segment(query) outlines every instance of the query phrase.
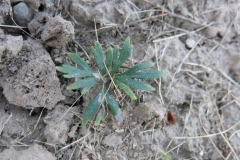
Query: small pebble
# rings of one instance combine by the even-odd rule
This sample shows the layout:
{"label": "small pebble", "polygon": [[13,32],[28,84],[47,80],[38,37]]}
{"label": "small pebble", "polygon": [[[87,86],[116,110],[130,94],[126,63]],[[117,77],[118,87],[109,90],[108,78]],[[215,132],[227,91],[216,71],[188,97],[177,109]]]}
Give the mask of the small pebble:
{"label": "small pebble", "polygon": [[150,145],[152,146],[150,147],[153,152],[157,151],[157,146],[153,144],[154,145]]}
{"label": "small pebble", "polygon": [[62,63],[63,62],[62,57],[57,57],[53,60],[55,60],[55,62]]}
{"label": "small pebble", "polygon": [[196,43],[193,39],[188,38],[186,41],[186,47],[190,49],[192,49]]}
{"label": "small pebble", "polygon": [[14,19],[17,23],[19,25],[23,26],[27,26],[28,22],[30,22],[31,18],[32,20],[33,15],[32,11],[29,9],[25,2],[20,2],[13,6],[13,13]]}
{"label": "small pebble", "polygon": [[194,80],[193,79],[189,77],[188,79],[188,83],[191,84],[195,83],[194,82]]}
{"label": "small pebble", "polygon": [[138,146],[136,142],[134,142],[133,145],[133,149],[136,149],[137,145]]}
{"label": "small pebble", "polygon": [[218,30],[214,27],[207,27],[205,30],[205,36],[210,39],[215,38],[213,37],[217,36]]}

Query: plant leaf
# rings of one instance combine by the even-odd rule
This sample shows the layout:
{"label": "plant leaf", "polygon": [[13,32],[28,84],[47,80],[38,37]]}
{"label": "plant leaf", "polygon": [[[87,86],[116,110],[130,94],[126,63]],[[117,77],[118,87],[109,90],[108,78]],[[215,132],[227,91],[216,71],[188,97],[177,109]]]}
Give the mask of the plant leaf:
{"label": "plant leaf", "polygon": [[119,86],[122,90],[124,90],[127,95],[132,99],[134,100],[137,99],[137,98],[129,86],[116,79],[114,79],[114,83]]}
{"label": "plant leaf", "polygon": [[91,82],[89,81],[87,85],[84,87],[83,88],[81,91],[82,94],[84,94],[90,90],[98,81],[98,79],[96,79],[96,81]]}
{"label": "plant leaf", "polygon": [[119,67],[117,66],[119,66],[118,57],[119,47],[117,46],[116,45],[113,51],[113,55],[112,68],[112,74],[113,74],[117,71]]}
{"label": "plant leaf", "polygon": [[119,56],[119,61],[118,59],[119,63],[119,67],[129,58],[133,49],[133,47],[130,43],[130,37],[127,37],[123,45]]}
{"label": "plant leaf", "polygon": [[155,70],[144,70],[146,71],[137,72],[133,74],[129,75],[129,77],[134,78],[142,79],[147,80],[151,80],[153,79],[162,77],[166,75],[164,72],[162,72]]}
{"label": "plant leaf", "polygon": [[61,72],[63,73],[67,73],[63,75],[65,76],[63,77],[68,78],[73,78],[73,77],[77,78],[82,77],[90,76],[94,75],[90,72],[83,70],[81,70],[75,67],[69,65],[65,65],[65,64],[61,66],[56,66],[56,69]]}
{"label": "plant leaf", "polygon": [[103,97],[105,93],[105,87],[103,86],[100,90],[99,92],[89,104],[84,112],[82,123],[82,127],[85,128],[88,122],[93,118],[97,111],[99,106],[100,106],[103,100]]}
{"label": "plant leaf", "polygon": [[115,47],[113,54],[113,65],[112,74],[114,74],[119,68],[130,56],[133,49],[133,47],[130,43],[130,37],[127,37],[122,47],[119,57],[118,56],[118,46],[117,48]]}
{"label": "plant leaf", "polygon": [[91,47],[91,50],[94,56],[95,61],[99,70],[101,75],[104,76],[106,73],[106,69],[104,63],[104,57],[103,53],[104,53],[102,48],[99,42],[95,42],[94,45],[94,47]]}
{"label": "plant leaf", "polygon": [[143,62],[139,64],[137,64],[135,65],[126,71],[120,74],[117,74],[121,76],[124,75],[130,75],[135,73],[141,70],[150,68],[151,67],[155,64],[151,62]]}
{"label": "plant leaf", "polygon": [[97,83],[99,79],[98,79],[94,77],[90,77],[88,78],[82,79],[75,82],[68,86],[67,89],[72,89],[70,90],[82,88],[84,87],[83,91],[82,89],[82,94],[86,93],[89,89]]}
{"label": "plant leaf", "polygon": [[172,157],[170,156],[165,152],[160,149],[159,150],[160,154],[161,152],[162,158],[163,156],[165,160],[172,160]]}
{"label": "plant leaf", "polygon": [[95,121],[94,125],[96,125],[96,126],[100,124],[100,122],[105,120],[106,118],[106,114],[107,116],[106,111],[104,106],[102,103],[102,107],[98,113],[96,118]]}
{"label": "plant leaf", "polygon": [[134,88],[148,91],[153,91],[156,89],[151,86],[145,83],[138,81],[132,79],[127,76],[115,76],[115,80],[116,79],[122,82],[123,83],[124,83],[129,86]]}
{"label": "plant leaf", "polygon": [[73,62],[74,62],[85,70],[90,72],[93,73],[93,71],[89,66],[81,57],[74,53],[68,53],[68,55]]}
{"label": "plant leaf", "polygon": [[110,109],[111,112],[115,118],[119,126],[121,126],[123,122],[123,119],[121,110],[118,104],[111,95],[107,94],[106,95],[106,100]]}
{"label": "plant leaf", "polygon": [[111,47],[108,49],[108,50],[105,62],[107,69],[108,69],[112,66],[113,56],[113,51]]}

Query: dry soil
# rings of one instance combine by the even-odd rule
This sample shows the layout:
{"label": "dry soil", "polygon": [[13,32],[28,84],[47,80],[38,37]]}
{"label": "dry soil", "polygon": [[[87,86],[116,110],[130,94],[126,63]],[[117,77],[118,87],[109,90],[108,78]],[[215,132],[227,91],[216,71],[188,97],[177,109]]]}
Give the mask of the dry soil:
{"label": "dry soil", "polygon": [[[79,159],[84,160],[117,160],[194,159],[213,160],[232,159],[239,159],[240,153],[240,32],[240,2],[236,0],[207,0],[203,1],[193,0],[92,0],[21,0],[0,0],[0,160],[14,159],[19,160],[75,160]],[[54,67],[64,64],[73,64],[65,53],[72,52],[76,53],[86,60],[88,64],[94,68],[93,57],[89,48],[98,40],[102,44],[104,50],[113,45],[122,45],[128,35],[134,48],[131,58],[123,67],[128,68],[142,61],[150,61],[155,63],[154,68],[167,73],[166,77],[148,82],[157,89],[152,92],[145,92],[134,90],[138,99],[134,101],[114,95],[119,102],[123,113],[124,124],[120,129],[113,117],[109,114],[106,120],[97,127],[90,123],[86,129],[81,128],[81,120],[86,106],[96,93],[94,89],[81,97],[81,90],[70,91],[65,88],[75,79],[65,79]],[[166,115],[170,110],[177,119],[177,123],[173,125],[166,125]]]}

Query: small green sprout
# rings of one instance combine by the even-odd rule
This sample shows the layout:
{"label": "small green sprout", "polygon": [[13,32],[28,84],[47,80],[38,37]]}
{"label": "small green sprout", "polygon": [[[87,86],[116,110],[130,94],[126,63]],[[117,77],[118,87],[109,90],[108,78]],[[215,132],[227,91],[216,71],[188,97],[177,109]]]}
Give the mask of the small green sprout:
{"label": "small green sprout", "polygon": [[128,37],[125,41],[120,51],[118,46],[115,46],[114,49],[110,47],[107,51],[105,59],[104,52],[99,42],[95,42],[94,46],[91,48],[98,71],[94,71],[82,58],[77,55],[73,53],[68,54],[71,60],[77,64],[79,68],[73,66],[67,65],[57,66],[56,69],[64,74],[64,78],[75,78],[79,79],[66,88],[72,90],[82,88],[81,93],[84,94],[90,90],[90,89],[100,81],[102,86],[98,93],[89,104],[86,109],[84,113],[82,123],[82,127],[85,128],[88,122],[96,115],[95,123],[93,124],[98,125],[102,121],[106,119],[106,106],[108,106],[112,114],[115,118],[118,124],[121,125],[123,121],[121,109],[116,101],[113,96],[108,93],[108,87],[113,83],[121,89],[133,100],[137,99],[136,96],[131,88],[149,91],[156,90],[151,86],[139,80],[151,80],[157,78],[163,77],[165,74],[162,72],[155,70],[148,69],[154,65],[152,62],[146,62],[140,63],[134,66],[122,73],[118,73],[118,71],[121,66],[130,56],[134,47],[130,43],[130,38]]}
{"label": "small green sprout", "polygon": [[159,148],[159,153],[160,151],[161,155],[164,159],[165,160],[172,160],[172,157],[167,154],[167,153],[160,149]]}

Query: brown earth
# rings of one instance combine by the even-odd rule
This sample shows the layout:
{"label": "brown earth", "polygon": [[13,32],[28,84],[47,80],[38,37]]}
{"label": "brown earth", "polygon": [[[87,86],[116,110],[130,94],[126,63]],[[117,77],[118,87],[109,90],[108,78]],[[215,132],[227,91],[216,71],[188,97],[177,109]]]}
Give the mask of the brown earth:
{"label": "brown earth", "polygon": [[[178,1],[169,0],[163,1],[151,0],[121,0],[115,1],[105,0],[78,0],[64,1],[44,0],[40,1],[32,0],[1,0],[0,5],[0,149],[0,160],[15,159],[21,160],[78,159],[171,159],[164,156],[165,153],[173,159],[239,159],[240,155],[240,55],[240,2],[236,0],[228,1],[209,0],[205,1],[188,0]],[[154,68],[167,73],[167,77],[148,82],[157,89],[153,92],[142,92],[134,90],[139,100],[133,101],[127,98],[122,99],[115,95],[116,99],[120,102],[124,120],[123,128],[120,129],[113,117],[109,114],[106,120],[98,126],[89,123],[87,129],[81,128],[81,120],[86,106],[96,93],[95,88],[81,97],[80,90],[71,91],[65,88],[75,79],[65,79],[54,67],[64,64],[72,64],[66,53],[73,52],[79,55],[94,67],[92,55],[89,49],[97,39],[103,46],[104,50],[113,45],[121,45],[128,35],[134,47],[132,58],[123,65],[127,68],[142,61],[151,61],[155,63]],[[166,126],[166,117],[167,111],[171,111],[177,119],[177,124]]]}

